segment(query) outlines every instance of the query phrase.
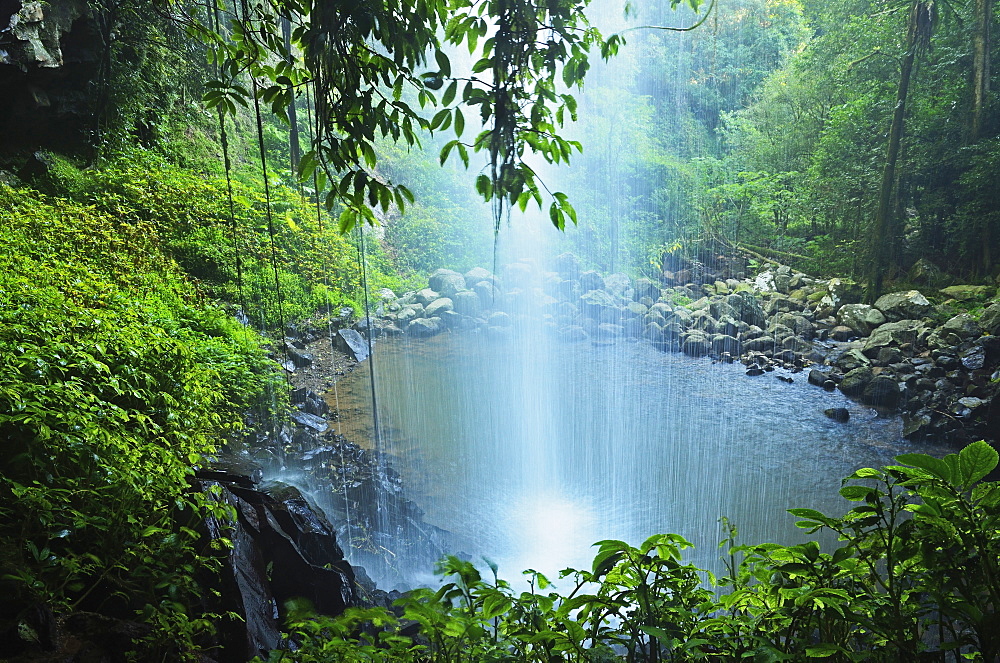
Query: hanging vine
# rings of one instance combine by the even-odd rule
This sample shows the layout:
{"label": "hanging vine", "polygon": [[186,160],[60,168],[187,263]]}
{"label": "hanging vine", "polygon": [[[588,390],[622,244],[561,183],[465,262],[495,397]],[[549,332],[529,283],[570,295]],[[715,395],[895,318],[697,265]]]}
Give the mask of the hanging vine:
{"label": "hanging vine", "polygon": [[[605,38],[584,16],[589,0],[384,0],[367,4],[353,0],[335,3],[312,0],[257,0],[243,16],[232,15],[228,35],[191,20],[192,32],[211,42],[221,66],[219,79],[210,83],[205,103],[232,113],[255,97],[286,122],[290,105],[306,84],[313,86],[313,145],[301,158],[298,175],[305,181],[318,172],[328,210],[339,210],[340,229],[345,232],[360,222],[377,224],[376,210],[386,213],[414,201],[410,190],[379,173],[376,140],[387,138],[413,147],[428,133],[451,131],[454,136],[440,151],[441,164],[456,155],[468,168],[471,154],[482,153],[485,162],[475,184],[483,199],[493,204],[496,224],[515,205],[524,210],[532,200],[541,208],[548,200],[550,221],[559,229],[577,217],[565,193],[548,190],[527,161],[531,155],[552,164],[566,162],[583,146],[558,135],[563,124],[575,118],[577,102],[569,91],[582,85],[592,51],[606,58],[616,53],[622,41],[618,34]],[[450,50],[464,46],[476,59],[469,72],[453,71]],[[480,130],[466,132],[466,113],[472,111]],[[701,0],[669,0],[672,8],[684,3],[698,10]],[[283,39],[282,21],[291,24],[290,40]]]}

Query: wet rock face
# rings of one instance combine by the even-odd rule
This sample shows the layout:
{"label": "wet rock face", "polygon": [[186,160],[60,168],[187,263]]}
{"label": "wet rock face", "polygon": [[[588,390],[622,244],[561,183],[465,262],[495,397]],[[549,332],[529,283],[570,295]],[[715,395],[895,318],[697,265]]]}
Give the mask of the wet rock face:
{"label": "wet rock face", "polygon": [[52,0],[48,2],[0,2],[0,30],[6,37],[0,51],[0,87],[4,92],[0,97],[0,127],[4,144],[12,148],[82,145],[91,115],[92,93],[90,83],[96,73],[103,42],[91,11],[86,0]]}
{"label": "wet rock face", "polygon": [[280,484],[258,487],[250,477],[224,469],[200,471],[197,476],[197,487],[205,491],[212,487],[219,492],[219,499],[233,507],[237,516],[235,526],[230,530],[218,521],[209,520],[206,525],[212,538],[227,536],[233,543],[223,568],[222,609],[235,611],[244,618],[244,623],[232,624],[221,634],[226,660],[243,661],[278,647],[280,640],[277,618],[286,600],[305,597],[319,613],[335,616],[358,602],[354,592],[354,574],[337,542],[335,531],[322,514],[314,509],[296,489]]}

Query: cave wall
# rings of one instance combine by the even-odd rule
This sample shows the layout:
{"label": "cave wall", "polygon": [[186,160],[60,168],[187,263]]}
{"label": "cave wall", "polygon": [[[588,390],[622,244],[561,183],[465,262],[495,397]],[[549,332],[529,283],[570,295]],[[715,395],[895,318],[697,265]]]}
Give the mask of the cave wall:
{"label": "cave wall", "polygon": [[98,72],[104,41],[94,13],[85,0],[62,0],[38,1],[0,0],[0,71],[0,147],[6,151],[45,148],[71,149],[85,144],[93,123],[94,80]]}

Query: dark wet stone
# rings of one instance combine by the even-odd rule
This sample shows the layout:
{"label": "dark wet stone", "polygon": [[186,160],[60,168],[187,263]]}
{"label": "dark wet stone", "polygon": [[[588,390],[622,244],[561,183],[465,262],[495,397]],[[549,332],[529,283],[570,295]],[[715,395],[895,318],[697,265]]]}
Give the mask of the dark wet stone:
{"label": "dark wet stone", "polygon": [[840,390],[847,396],[856,397],[861,395],[873,378],[873,374],[871,369],[867,367],[859,367],[848,372],[839,385]]}
{"label": "dark wet stone", "polygon": [[766,335],[761,337],[744,341],[743,346],[743,350],[749,352],[760,352],[769,351],[773,352],[775,348],[775,340],[771,337]]}
{"label": "dark wet stone", "polygon": [[357,331],[353,329],[339,329],[336,338],[336,343],[339,350],[346,353],[357,361],[363,361],[369,357],[369,348],[368,341]]}
{"label": "dark wet stone", "polygon": [[304,368],[312,365],[314,359],[312,355],[294,348],[286,347],[286,354],[288,358],[296,368]]}
{"label": "dark wet stone", "polygon": [[828,335],[830,339],[840,342],[848,341],[857,334],[849,327],[841,325],[837,325],[830,330]]}
{"label": "dark wet stone", "polygon": [[840,407],[836,408],[831,408],[824,410],[824,414],[835,421],[842,423],[847,422],[850,417],[850,412],[845,408]]}
{"label": "dark wet stone", "polygon": [[963,367],[968,370],[978,370],[984,367],[986,360],[986,353],[984,348],[981,344],[972,347],[961,355],[960,361]]}
{"label": "dark wet stone", "polygon": [[822,371],[815,369],[809,371],[807,380],[809,384],[817,386],[823,386],[826,381],[828,381],[828,374]]}
{"label": "dark wet stone", "polygon": [[328,429],[328,423],[321,417],[301,411],[293,411],[289,417],[296,423],[321,433]]}
{"label": "dark wet stone", "polygon": [[861,396],[862,401],[872,406],[890,409],[895,409],[898,405],[901,394],[898,384],[891,378],[881,375],[873,378],[865,387]]}
{"label": "dark wet stone", "polygon": [[734,336],[718,334],[712,337],[712,349],[715,353],[720,355],[724,354],[735,355],[739,355],[741,348],[741,344]]}
{"label": "dark wet stone", "polygon": [[747,368],[746,373],[747,376],[758,376],[764,374],[764,369],[758,366],[754,365]]}

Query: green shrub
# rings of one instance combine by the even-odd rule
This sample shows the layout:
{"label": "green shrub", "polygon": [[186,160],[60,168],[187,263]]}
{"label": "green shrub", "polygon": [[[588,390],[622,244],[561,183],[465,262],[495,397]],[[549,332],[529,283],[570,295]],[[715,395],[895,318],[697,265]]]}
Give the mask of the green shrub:
{"label": "green shrub", "polygon": [[203,592],[195,576],[215,567],[210,544],[199,537],[194,524],[211,513],[224,518],[227,512],[205,496],[188,491],[192,468],[241,427],[243,412],[256,405],[276,371],[261,349],[261,338],[206,301],[162,250],[163,240],[153,223],[139,219],[127,223],[91,208],[0,185],[0,209],[6,221],[0,229],[0,485],[0,572],[15,588],[11,599],[26,607],[41,603],[55,610],[100,609],[128,617],[138,613],[154,627],[145,645],[147,656],[195,657],[198,638],[211,632],[212,622],[198,611]]}

